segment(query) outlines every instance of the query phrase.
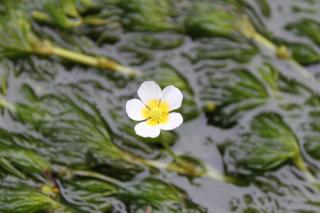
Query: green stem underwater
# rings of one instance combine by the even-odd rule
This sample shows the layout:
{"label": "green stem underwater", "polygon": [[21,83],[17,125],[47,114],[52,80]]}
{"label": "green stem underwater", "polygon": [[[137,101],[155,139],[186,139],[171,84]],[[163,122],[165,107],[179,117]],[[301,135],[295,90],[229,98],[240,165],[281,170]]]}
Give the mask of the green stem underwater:
{"label": "green stem underwater", "polygon": [[320,183],[310,171],[306,165],[301,155],[299,153],[293,160],[294,163],[301,172],[303,172],[304,175],[306,179],[307,180],[311,183],[317,185],[319,187],[320,187]]}
{"label": "green stem underwater", "polygon": [[32,45],[34,53],[45,56],[57,56],[61,58],[76,62],[90,66],[95,67],[102,69],[111,70],[116,71],[123,74],[131,76],[135,76],[139,74],[139,72],[128,67],[123,66],[119,64],[112,60],[102,57],[97,57],[84,54],[72,51],[62,48],[53,46],[50,42],[46,41],[43,42],[35,41]]}
{"label": "green stem underwater", "polygon": [[[178,173],[179,174],[191,177],[206,177],[210,178],[214,180],[224,181],[230,183],[236,183],[236,181],[231,177],[226,176],[222,174],[218,171],[212,167],[208,165],[205,166],[205,172],[198,171],[195,167],[195,166],[190,163],[191,164],[186,165],[186,162],[182,162],[184,161],[179,159],[177,163],[167,163],[159,161],[153,160],[147,160],[133,155],[129,153],[124,153],[123,156],[126,161],[133,163],[137,165],[142,165],[153,168],[161,170],[165,170]],[[180,165],[179,162],[184,163]]]}
{"label": "green stem underwater", "polygon": [[167,140],[161,140],[161,142],[163,146],[168,153],[175,161],[179,161],[179,158],[174,152],[170,146]]}
{"label": "green stem underwater", "polygon": [[285,46],[278,46],[275,44],[270,40],[258,32],[256,30],[249,20],[249,19],[245,17],[240,22],[240,26],[238,30],[241,34],[247,38],[255,41],[268,49],[275,54],[278,58],[286,60],[287,62],[307,79],[313,78],[313,75],[308,72],[305,68],[294,60]]}
{"label": "green stem underwater", "polygon": [[117,180],[99,173],[94,172],[85,170],[77,170],[68,168],[64,166],[58,166],[58,171],[56,172],[62,176],[66,175],[69,176],[70,176],[89,177],[104,181],[114,185],[120,188],[124,189],[126,188],[125,184]]}

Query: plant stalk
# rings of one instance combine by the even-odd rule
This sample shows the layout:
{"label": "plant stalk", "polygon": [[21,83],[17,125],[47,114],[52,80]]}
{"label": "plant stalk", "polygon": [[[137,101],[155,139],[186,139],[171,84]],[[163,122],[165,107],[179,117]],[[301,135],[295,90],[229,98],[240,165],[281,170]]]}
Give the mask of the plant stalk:
{"label": "plant stalk", "polygon": [[[161,170],[166,170],[174,172],[191,177],[208,177],[214,180],[225,181],[230,183],[235,181],[229,181],[232,179],[225,176],[220,173],[215,169],[208,165],[205,166],[206,173],[198,173],[194,172],[198,170],[194,169],[187,169],[183,166],[179,166],[179,164],[174,164],[153,160],[148,160],[138,157],[126,152],[126,153],[123,154],[124,159],[129,162],[132,162],[138,165],[142,165],[153,168]],[[192,166],[190,163],[190,167]]]}
{"label": "plant stalk", "polygon": [[72,51],[62,48],[53,46],[50,42],[46,41],[43,42],[35,41],[32,45],[34,53],[41,55],[48,56],[57,56],[68,60],[95,67],[102,69],[113,70],[129,76],[134,76],[139,74],[138,71],[132,69],[121,65],[112,60],[102,57],[97,57],[84,54]]}
{"label": "plant stalk", "polygon": [[306,165],[301,155],[299,153],[293,160],[294,163],[301,172],[303,172],[304,175],[306,179],[307,180],[311,183],[317,185],[319,188],[320,184],[319,179],[318,181],[310,171]]}
{"label": "plant stalk", "polygon": [[85,177],[89,177],[104,181],[114,185],[120,188],[124,189],[127,187],[123,183],[115,179],[102,174],[90,171],[84,170],[76,170],[68,168],[64,166],[59,165],[58,168],[58,172],[60,175],[64,173],[67,173],[68,175],[75,176]]}
{"label": "plant stalk", "polygon": [[306,78],[309,79],[314,77],[313,75],[308,72],[305,68],[294,60],[290,54],[286,49],[284,46],[278,46],[275,44],[270,40],[261,34],[256,31],[256,30],[247,17],[244,17],[240,23],[240,26],[238,30],[241,34],[249,39],[253,40],[262,45],[268,49],[280,58],[284,59],[293,67]]}

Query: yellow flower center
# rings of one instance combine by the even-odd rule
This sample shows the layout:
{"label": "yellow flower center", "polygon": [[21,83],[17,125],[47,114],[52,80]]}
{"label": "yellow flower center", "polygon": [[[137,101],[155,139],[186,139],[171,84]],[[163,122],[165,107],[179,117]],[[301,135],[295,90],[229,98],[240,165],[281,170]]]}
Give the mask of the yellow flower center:
{"label": "yellow flower center", "polygon": [[147,121],[148,124],[152,126],[156,126],[155,125],[167,123],[169,115],[169,104],[166,102],[154,99],[155,100],[150,100],[146,107],[143,108],[141,112],[143,116]]}

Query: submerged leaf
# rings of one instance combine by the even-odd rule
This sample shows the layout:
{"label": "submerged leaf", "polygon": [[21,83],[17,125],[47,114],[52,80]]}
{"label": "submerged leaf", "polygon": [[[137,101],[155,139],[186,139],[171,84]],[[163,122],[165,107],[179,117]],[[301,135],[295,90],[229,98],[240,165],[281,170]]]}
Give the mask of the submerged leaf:
{"label": "submerged leaf", "polygon": [[310,19],[303,19],[297,22],[288,24],[285,28],[294,32],[298,35],[307,37],[317,45],[320,46],[320,23],[314,20]]}
{"label": "submerged leaf", "polygon": [[[234,125],[241,116],[246,112],[263,104],[268,100],[269,94],[267,89],[261,80],[252,73],[246,70],[234,70],[227,76],[218,76],[211,81],[212,86],[210,89],[206,89],[205,99],[213,100],[217,107],[213,112],[208,112],[209,116],[209,120],[214,124],[224,127],[228,127]],[[212,91],[210,90],[212,87]]]}
{"label": "submerged leaf", "polygon": [[288,43],[287,46],[290,51],[291,51],[292,56],[295,60],[301,64],[306,65],[308,65],[320,62],[320,53],[312,46],[307,44],[299,43]]}
{"label": "submerged leaf", "polygon": [[[72,204],[77,205],[79,209],[85,212],[109,212],[112,208],[112,198],[118,191],[117,187],[109,183],[98,180],[91,179],[77,180],[73,180],[75,179],[63,183],[64,190],[63,191],[63,196],[69,197],[68,202]],[[78,205],[80,201],[82,205]]]}
{"label": "submerged leaf", "polygon": [[95,106],[79,94],[74,94],[77,100],[73,100],[68,96],[61,94],[50,94],[39,96],[28,86],[24,86],[22,90],[25,94],[27,101],[23,103],[17,103],[16,108],[15,117],[19,120],[29,125],[34,129],[41,133],[44,137],[51,141],[51,146],[56,148],[56,153],[52,156],[54,161],[60,163],[74,165],[81,164],[89,166],[94,166],[98,164],[104,164],[121,169],[132,168],[132,164],[128,163],[124,158],[124,152],[117,147],[113,142],[108,129],[108,126]]}
{"label": "submerged leaf", "polygon": [[60,27],[64,29],[69,29],[80,25],[81,23],[78,12],[76,6],[76,0],[47,0],[44,5],[44,9],[49,15],[49,19],[55,24]]}
{"label": "submerged leaf", "polygon": [[217,39],[217,41],[213,43],[213,45],[206,43],[205,42],[204,47],[199,47],[197,46],[193,51],[186,53],[187,57],[193,62],[191,63],[197,63],[203,60],[215,60],[219,61],[224,60],[233,60],[240,63],[246,63],[250,61],[258,52],[259,50],[254,46],[250,44],[245,44],[234,42],[230,40],[227,40]]}
{"label": "submerged leaf", "polygon": [[232,10],[227,9],[226,5],[219,5],[218,3],[214,3],[214,4],[209,1],[200,1],[193,4],[191,8],[189,9],[189,13],[186,18],[184,23],[186,32],[190,35],[194,37],[202,37],[215,36],[230,37],[230,35],[236,31],[236,26],[239,19],[239,15],[238,15]]}
{"label": "submerged leaf", "polygon": [[151,211],[159,213],[164,212],[172,213],[185,212],[201,212],[201,213],[206,211],[190,201],[184,191],[181,190],[175,186],[164,182],[158,179],[152,178],[147,178],[138,183],[129,187],[118,194],[117,197],[122,200],[129,205],[130,212],[135,212],[146,211],[147,208],[151,208]]}
{"label": "submerged leaf", "polygon": [[296,137],[292,131],[278,114],[272,113],[263,113],[254,118],[251,123],[251,131],[241,136],[238,142],[232,144],[227,148],[227,152],[230,157],[239,168],[245,168],[254,170],[265,171],[273,169],[288,160],[293,160],[300,155],[300,149]]}
{"label": "submerged leaf", "polygon": [[62,205],[53,200],[49,197],[33,189],[24,187],[19,187],[15,188],[0,188],[0,211],[4,213],[36,213],[46,211],[54,211],[54,210],[66,212],[71,212],[65,209],[64,209]]}
{"label": "submerged leaf", "polygon": [[[234,126],[245,114],[254,109],[264,105],[271,100],[275,100],[279,108],[285,108],[289,106],[296,106],[296,100],[308,98],[313,92],[305,85],[280,73],[281,72],[267,62],[263,66],[259,67],[257,71],[253,72],[246,70],[231,70],[231,72],[218,73],[214,73],[210,83],[209,87],[204,89],[203,99],[206,101],[213,101],[217,107],[212,110],[207,112],[209,120],[212,124],[227,128]],[[296,97],[295,101],[291,98]]]}
{"label": "submerged leaf", "polygon": [[32,47],[32,42],[36,39],[34,35],[31,30],[31,27],[27,19],[23,14],[18,11],[10,11],[0,16],[0,57],[13,57],[20,56],[24,54],[28,54],[32,52],[33,48]]}
{"label": "submerged leaf", "polygon": [[163,0],[159,1],[155,0],[118,0],[118,6],[124,10],[124,17],[125,15],[124,23],[125,27],[130,30],[147,31],[162,31],[174,29],[175,27],[171,20],[172,13],[171,0]]}
{"label": "submerged leaf", "polygon": [[34,152],[24,149],[18,147],[10,146],[0,145],[0,167],[12,174],[23,178],[25,177],[24,173],[29,174],[50,171],[51,169],[50,163],[40,156]]}

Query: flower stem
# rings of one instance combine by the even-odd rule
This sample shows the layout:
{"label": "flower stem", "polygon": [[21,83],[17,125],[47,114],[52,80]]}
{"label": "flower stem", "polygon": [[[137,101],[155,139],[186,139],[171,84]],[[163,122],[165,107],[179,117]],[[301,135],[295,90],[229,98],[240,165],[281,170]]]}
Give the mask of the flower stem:
{"label": "flower stem", "polygon": [[163,145],[165,149],[168,153],[174,160],[178,162],[179,160],[179,158],[174,152],[170,146],[167,140],[161,140],[161,142]]}

